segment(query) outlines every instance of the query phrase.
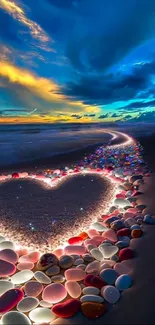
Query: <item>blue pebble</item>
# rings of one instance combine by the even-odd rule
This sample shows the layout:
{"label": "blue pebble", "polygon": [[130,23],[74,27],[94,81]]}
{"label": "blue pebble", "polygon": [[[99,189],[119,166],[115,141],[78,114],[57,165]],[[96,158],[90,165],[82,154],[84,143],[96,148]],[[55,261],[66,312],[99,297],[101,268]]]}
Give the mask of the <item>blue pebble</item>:
{"label": "blue pebble", "polygon": [[115,285],[118,290],[121,291],[128,289],[130,286],[131,288],[132,281],[131,277],[129,275],[125,274],[121,275],[116,279]]}

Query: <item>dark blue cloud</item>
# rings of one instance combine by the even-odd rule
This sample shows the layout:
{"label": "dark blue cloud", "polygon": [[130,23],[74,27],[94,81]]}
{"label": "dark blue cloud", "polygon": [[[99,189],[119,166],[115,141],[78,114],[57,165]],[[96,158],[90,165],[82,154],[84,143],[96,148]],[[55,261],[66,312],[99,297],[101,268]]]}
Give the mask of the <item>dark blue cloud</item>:
{"label": "dark blue cloud", "polygon": [[132,122],[136,122],[136,123],[140,122],[144,123],[143,122],[151,123],[155,122],[155,111],[149,111],[151,112],[147,112],[139,113],[137,117],[133,118],[132,118],[128,121]]}
{"label": "dark blue cloud", "polygon": [[139,66],[135,66],[129,74],[126,74],[122,72],[116,73],[118,72],[105,75],[97,75],[93,76],[87,75],[80,75],[80,79],[70,82],[65,86],[64,90],[65,94],[73,98],[78,98],[83,101],[87,104],[96,104],[100,105],[118,101],[124,101],[132,99],[136,97],[139,92],[144,90],[149,87],[150,77],[150,65],[152,68],[151,73],[153,73],[153,67],[155,70],[155,63],[153,62],[146,67],[145,65]]}
{"label": "dark blue cloud", "polygon": [[95,117],[97,115],[95,114],[85,114],[84,117]]}
{"label": "dark blue cloud", "polygon": [[114,113],[110,116],[116,118],[121,117],[121,114],[117,113]]}
{"label": "dark blue cloud", "polygon": [[78,119],[81,119],[83,117],[81,116],[76,114],[72,114],[71,117]]}
{"label": "dark blue cloud", "polygon": [[109,117],[109,113],[101,115],[97,118],[101,119],[104,119]]}

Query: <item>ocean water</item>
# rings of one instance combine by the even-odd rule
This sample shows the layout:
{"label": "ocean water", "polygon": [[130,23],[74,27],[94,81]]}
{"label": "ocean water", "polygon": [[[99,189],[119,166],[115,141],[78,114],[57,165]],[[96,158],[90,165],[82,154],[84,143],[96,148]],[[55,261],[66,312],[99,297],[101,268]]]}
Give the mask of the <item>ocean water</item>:
{"label": "ocean water", "polygon": [[45,158],[54,156],[61,153],[64,153],[87,147],[94,144],[101,143],[106,143],[110,139],[109,135],[105,134],[105,129],[103,129],[103,126],[91,124],[84,125],[78,124],[28,124],[24,125],[0,125],[0,167],[9,166],[13,164],[17,164],[25,162],[30,162],[41,158]]}

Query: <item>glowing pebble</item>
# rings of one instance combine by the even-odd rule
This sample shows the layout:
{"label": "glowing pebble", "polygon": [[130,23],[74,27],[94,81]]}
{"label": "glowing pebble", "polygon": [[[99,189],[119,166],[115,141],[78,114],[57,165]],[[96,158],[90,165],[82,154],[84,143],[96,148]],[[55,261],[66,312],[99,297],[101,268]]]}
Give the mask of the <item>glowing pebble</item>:
{"label": "glowing pebble", "polygon": [[103,224],[99,222],[94,222],[96,223],[91,224],[91,228],[97,230],[97,231],[102,232],[108,229],[103,225]]}
{"label": "glowing pebble", "polygon": [[31,296],[27,297],[26,297],[21,300],[18,304],[17,306],[17,310],[20,312],[24,312],[25,313],[31,311],[31,310],[36,308],[39,304],[39,300],[37,298],[33,297],[29,297]]}
{"label": "glowing pebble", "polygon": [[119,249],[118,248],[117,246],[109,246],[102,244],[99,246],[99,249],[103,255],[105,259],[106,258],[110,258],[117,253]]}
{"label": "glowing pebble", "polygon": [[5,237],[1,236],[0,237],[0,243],[4,241],[5,241]]}
{"label": "glowing pebble", "polygon": [[97,248],[93,249],[90,251],[91,254],[96,260],[101,261],[102,261],[104,257],[103,256],[102,251],[101,251]]}
{"label": "glowing pebble", "polygon": [[99,235],[95,236],[94,237],[93,235],[92,240],[95,244],[97,246],[102,243],[104,239],[103,236]]}
{"label": "glowing pebble", "polygon": [[16,253],[20,256],[27,255],[28,253],[28,249],[26,248],[18,248],[17,250],[16,248]]}
{"label": "glowing pebble", "polygon": [[18,260],[19,256],[18,255],[14,250],[10,249],[4,249],[0,251],[0,259],[4,260],[11,263],[16,264]]}
{"label": "glowing pebble", "polygon": [[19,178],[19,174],[15,172],[15,173],[12,174],[12,178],[16,179]]}
{"label": "glowing pebble", "polygon": [[88,238],[88,234],[85,232],[81,232],[78,236],[82,238],[84,240]]}
{"label": "glowing pebble", "polygon": [[11,282],[7,280],[0,280],[0,297],[2,295],[7,291],[14,288],[14,284]]}
{"label": "glowing pebble", "polygon": [[78,298],[81,294],[81,288],[78,282],[70,280],[68,281],[66,281],[65,286],[66,289],[69,294],[72,298]]}
{"label": "glowing pebble", "polygon": [[113,287],[115,286],[108,285],[104,287],[101,290],[101,294],[106,301],[112,304],[114,304],[118,301],[120,297],[120,293],[117,288]]}
{"label": "glowing pebble", "polygon": [[12,241],[8,241],[6,240],[1,242],[0,243],[0,251],[6,249],[10,249],[15,250],[15,245]]}
{"label": "glowing pebble", "polygon": [[51,279],[44,273],[41,271],[36,271],[34,274],[34,278],[40,283],[44,284],[48,284],[51,283]]}
{"label": "glowing pebble", "polygon": [[39,303],[40,306],[44,308],[50,308],[54,305],[51,303],[49,303],[43,300],[42,299]]}
{"label": "glowing pebble", "polygon": [[34,252],[30,252],[27,256],[29,261],[33,263],[35,263],[39,260],[40,256],[40,253],[37,251],[32,251]]}
{"label": "glowing pebble", "polygon": [[81,269],[76,268],[73,268],[66,270],[64,275],[65,275],[66,280],[82,281],[84,279],[86,272]]}
{"label": "glowing pebble", "polygon": [[75,254],[83,255],[85,252],[85,248],[84,246],[76,245],[69,245],[65,247],[64,251],[66,255],[70,255]]}
{"label": "glowing pebble", "polygon": [[20,312],[14,311],[10,311],[12,312],[9,312],[2,316],[2,324],[5,325],[15,325],[19,324],[26,325],[31,325],[31,322],[27,316]]}
{"label": "glowing pebble", "polygon": [[78,245],[82,244],[83,240],[81,237],[77,236],[75,237],[71,237],[68,241],[69,245]]}
{"label": "glowing pebble", "polygon": [[32,270],[34,267],[34,263],[30,262],[24,262],[26,263],[22,262],[24,263],[20,263],[17,265],[17,269],[20,270]]}
{"label": "glowing pebble", "polygon": [[24,294],[22,290],[18,289],[13,289],[6,291],[0,298],[0,313],[4,313],[9,311],[13,309],[24,296]]}
{"label": "glowing pebble", "polygon": [[28,177],[28,173],[26,172],[21,172],[23,173],[19,173],[19,177],[22,178],[27,178]]}
{"label": "glowing pebble", "polygon": [[40,294],[43,290],[43,285],[40,283],[36,281],[32,281],[34,280],[27,282],[25,285],[24,290],[27,296],[29,296],[36,297],[40,295]]}
{"label": "glowing pebble", "polygon": [[37,307],[39,308],[34,309],[29,313],[29,317],[33,322],[37,322],[39,324],[45,323],[49,323],[51,321],[55,319],[55,316],[51,310],[47,308]]}
{"label": "glowing pebble", "polygon": [[[97,247],[96,242],[95,240],[91,239],[87,239],[84,241],[84,245],[87,249],[88,245],[92,245],[96,247]],[[103,240],[103,237],[102,238]]]}
{"label": "glowing pebble", "polygon": [[100,296],[95,295],[91,294],[87,295],[85,295],[80,298],[81,303],[86,302],[93,302],[100,303],[104,302],[104,299]]}
{"label": "glowing pebble", "polygon": [[82,288],[84,289],[82,291],[84,295],[99,295],[100,291],[98,288],[93,287],[89,286],[89,287]]}
{"label": "glowing pebble", "polygon": [[132,281],[131,277],[129,275],[125,274],[121,275],[117,278],[117,279],[115,283],[116,288],[120,291],[123,291],[129,288],[130,286],[131,288]]}
{"label": "glowing pebble", "polygon": [[115,199],[114,201],[114,205],[121,207],[131,206],[131,205],[130,201],[129,201],[125,199]]}
{"label": "glowing pebble", "polygon": [[59,258],[64,254],[64,250],[61,248],[59,248],[53,251],[53,252],[56,257],[57,255],[57,258]]}
{"label": "glowing pebble", "polygon": [[58,303],[64,299],[65,299],[67,295],[67,291],[65,287],[61,284],[57,283],[53,283],[45,287],[42,294],[42,299],[50,303]]}
{"label": "glowing pebble", "polygon": [[15,273],[16,269],[15,265],[11,263],[4,260],[0,260],[0,277],[6,277]]}
{"label": "glowing pebble", "polygon": [[21,271],[13,275],[11,278],[12,283],[17,284],[22,284],[30,280],[31,280],[34,275],[34,273],[32,271],[28,270],[24,270],[22,271]]}
{"label": "glowing pebble", "polygon": [[91,239],[94,235],[95,236],[99,235],[99,232],[97,230],[93,229],[89,229],[88,231],[88,235]]}
{"label": "glowing pebble", "polygon": [[89,263],[86,268],[85,271],[88,273],[92,273],[95,274],[93,273],[97,274],[99,272],[100,268],[100,262],[98,261],[92,261],[94,262]]}
{"label": "glowing pebble", "polygon": [[51,281],[57,283],[63,283],[65,281],[65,277],[61,274],[59,274],[51,277]]}
{"label": "glowing pebble", "polygon": [[113,243],[117,242],[117,237],[115,231],[113,229],[110,229],[106,230],[103,234],[104,238],[105,238],[111,241],[111,242],[115,242]]}

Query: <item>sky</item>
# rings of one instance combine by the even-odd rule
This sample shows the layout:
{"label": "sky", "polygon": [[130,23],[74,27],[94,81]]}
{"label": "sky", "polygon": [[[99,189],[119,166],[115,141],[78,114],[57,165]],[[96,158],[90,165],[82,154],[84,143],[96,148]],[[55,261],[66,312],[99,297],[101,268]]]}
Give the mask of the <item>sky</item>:
{"label": "sky", "polygon": [[145,122],[155,122],[155,0],[34,0],[0,0],[0,123],[29,123],[112,122],[128,123]]}

